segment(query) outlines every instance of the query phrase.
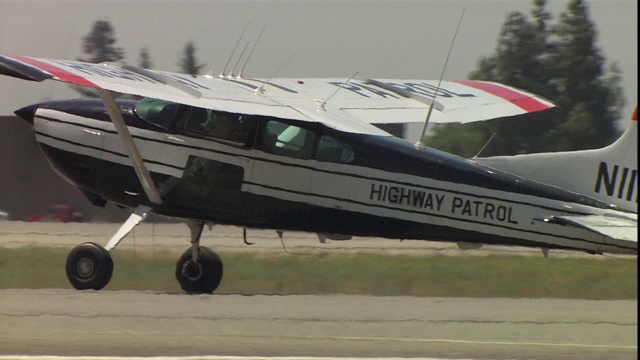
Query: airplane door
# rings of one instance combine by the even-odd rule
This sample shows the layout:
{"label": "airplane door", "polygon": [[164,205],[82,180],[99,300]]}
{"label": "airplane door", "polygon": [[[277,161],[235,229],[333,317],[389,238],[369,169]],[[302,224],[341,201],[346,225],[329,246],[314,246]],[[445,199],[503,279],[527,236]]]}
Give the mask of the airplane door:
{"label": "airplane door", "polygon": [[354,152],[352,147],[345,142],[327,135],[322,135],[319,139],[315,157],[317,163],[312,182],[311,192],[314,196],[312,203],[318,206],[312,220],[328,231],[339,231],[344,224],[341,224],[342,220],[329,220],[329,217],[322,215],[330,211],[345,211],[350,210],[350,198],[352,182],[352,177],[348,175],[350,168],[346,165],[354,160]]}
{"label": "airplane door", "polygon": [[[284,224],[297,227],[307,223],[307,218],[309,199],[309,194],[313,177],[313,170],[309,165],[309,158],[311,157],[316,136],[314,131],[272,119],[261,125],[260,130],[249,182],[246,188],[248,192],[257,196],[254,211],[258,213],[263,209],[272,209],[274,204],[278,204],[279,211],[259,214],[273,225]],[[269,201],[271,206],[260,206],[260,201]]]}
{"label": "airplane door", "polygon": [[[178,207],[193,209],[197,212],[217,212],[221,215],[225,213],[237,213],[246,207],[247,195],[244,191],[243,186],[251,171],[251,160],[246,155],[250,154],[252,150],[238,147],[221,147],[208,152],[186,150],[183,146],[177,155],[174,148],[174,157],[183,159],[180,163],[186,162],[184,169],[180,177],[167,180],[165,186],[169,191],[166,196],[166,202]],[[187,138],[183,138],[189,146],[195,145]],[[171,151],[171,147],[164,150]],[[169,154],[164,158],[170,158]],[[177,139],[177,136],[170,136]]]}
{"label": "airplane door", "polygon": [[170,199],[174,202],[184,203],[191,207],[203,210],[216,210],[236,212],[244,207],[246,199],[241,190],[245,171],[244,167],[238,165],[212,159],[191,155],[188,159],[184,175],[179,184],[171,193]]}

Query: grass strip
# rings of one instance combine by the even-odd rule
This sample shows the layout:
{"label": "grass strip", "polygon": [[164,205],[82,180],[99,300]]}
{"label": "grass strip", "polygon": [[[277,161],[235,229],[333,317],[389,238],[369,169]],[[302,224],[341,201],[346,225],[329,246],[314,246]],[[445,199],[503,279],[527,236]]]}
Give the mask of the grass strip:
{"label": "grass strip", "polygon": [[[265,294],[346,294],[476,297],[544,298],[590,299],[595,300],[637,299],[637,260],[633,258],[555,258],[511,256],[422,256],[357,253],[321,253],[314,255],[292,255],[281,253],[230,252],[220,254],[225,265],[225,275],[217,293]],[[66,278],[64,266],[69,249],[60,248],[25,247],[12,249],[0,248],[0,289],[17,288],[71,288]],[[153,254],[135,252],[131,250],[117,250],[112,253],[115,266],[113,278],[104,290],[149,290],[163,292],[181,292],[174,275],[178,254],[157,252]]]}

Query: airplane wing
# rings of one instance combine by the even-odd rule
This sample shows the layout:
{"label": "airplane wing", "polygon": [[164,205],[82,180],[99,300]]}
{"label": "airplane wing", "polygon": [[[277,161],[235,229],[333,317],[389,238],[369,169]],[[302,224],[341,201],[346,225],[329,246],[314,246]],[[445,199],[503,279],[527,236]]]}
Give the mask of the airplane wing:
{"label": "airplane wing", "polygon": [[342,131],[382,135],[389,135],[371,124],[384,123],[423,123],[430,105],[435,100],[431,122],[439,123],[479,121],[545,110],[556,106],[549,101],[524,91],[496,83],[470,80],[452,81],[443,81],[439,88],[437,80],[379,80],[369,79],[348,81],[344,79],[252,79],[199,75],[190,75],[143,69],[127,65],[108,63],[96,64],[74,61],[46,59],[14,55],[0,54],[0,74],[32,81],[56,80],[80,86],[160,99],[200,107],[225,111],[318,122]]}
{"label": "airplane wing", "polygon": [[[399,123],[424,123],[429,108],[434,102],[434,108],[430,119],[430,123],[465,123],[481,121],[542,111],[555,107],[554,103],[541,97],[516,88],[493,82],[470,80],[444,81],[430,80],[382,80],[366,79],[361,81],[350,82],[344,85],[345,91],[336,95],[336,100],[345,102],[340,109],[365,121],[374,124]],[[353,96],[349,92],[361,95],[358,97]],[[336,85],[344,82],[334,81]]]}
{"label": "airplane wing", "polygon": [[625,248],[632,248],[637,250],[638,235],[637,228],[637,215],[628,213],[627,216],[616,214],[616,216],[600,215],[586,215],[564,216],[550,216],[543,219],[537,219],[546,223],[578,228],[593,233],[602,235],[605,239],[604,243],[619,246]]}

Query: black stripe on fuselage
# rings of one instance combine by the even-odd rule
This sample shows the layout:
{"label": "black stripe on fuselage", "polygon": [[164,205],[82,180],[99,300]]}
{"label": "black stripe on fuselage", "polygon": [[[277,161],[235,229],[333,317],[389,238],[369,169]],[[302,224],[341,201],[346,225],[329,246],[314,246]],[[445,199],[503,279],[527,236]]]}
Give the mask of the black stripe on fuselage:
{"label": "black stripe on fuselage", "polygon": [[[418,185],[412,183],[378,177],[367,176],[354,174],[341,171],[320,169],[312,166],[300,164],[254,156],[245,154],[240,155],[254,161],[260,161],[289,167],[309,170],[317,172],[366,180],[383,182],[396,185],[405,186],[427,191],[438,191],[481,199],[498,201],[511,204],[523,205],[567,214],[578,215],[589,215],[589,213],[579,212],[562,208],[542,205],[492,196],[480,195],[473,193],[430,186]],[[230,156],[240,156],[238,153],[212,149],[205,147],[183,144],[137,135],[132,135],[132,138],[181,148],[203,151],[215,154]],[[44,117],[38,114],[37,118],[83,128],[90,128],[99,131],[106,132],[113,135],[117,135],[116,130],[107,130],[96,127],[85,126],[85,125],[49,117]],[[117,152],[109,150],[101,149],[73,142],[38,132],[38,134],[63,142],[69,143],[78,146],[104,151],[119,157],[128,158],[127,154]],[[181,170],[185,168],[160,161],[145,159],[144,162]],[[459,184],[472,186],[476,185],[461,182]],[[574,203],[581,203],[579,198],[575,198]],[[437,180],[441,180],[423,176],[424,179]],[[386,171],[388,170],[369,168],[375,170]],[[511,192],[508,190],[500,190],[498,191]],[[194,139],[203,140],[200,137]],[[549,199],[561,201],[561,199]],[[286,188],[282,191],[289,191]],[[212,142],[217,141],[207,139]]]}
{"label": "black stripe on fuselage", "polygon": [[[67,139],[55,137],[38,131],[35,134],[45,137],[61,142],[62,142],[76,146],[99,151],[107,153],[123,158],[129,158],[128,154],[124,154],[117,152],[108,150],[71,141]],[[153,160],[144,159],[142,160],[146,163],[168,167],[183,171],[185,167],[181,167]]]}

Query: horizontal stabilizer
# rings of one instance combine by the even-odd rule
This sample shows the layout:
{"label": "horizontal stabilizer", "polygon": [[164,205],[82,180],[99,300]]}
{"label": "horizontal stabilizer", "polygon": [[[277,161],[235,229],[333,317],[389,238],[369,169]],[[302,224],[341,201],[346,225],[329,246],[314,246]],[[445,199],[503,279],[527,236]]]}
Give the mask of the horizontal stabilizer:
{"label": "horizontal stabilizer", "polygon": [[629,249],[637,249],[638,234],[637,229],[637,214],[629,214],[625,216],[593,215],[557,216],[550,216],[543,219],[536,219],[546,223],[555,224],[583,229],[590,232],[599,234],[605,237],[605,244],[616,245]]}

